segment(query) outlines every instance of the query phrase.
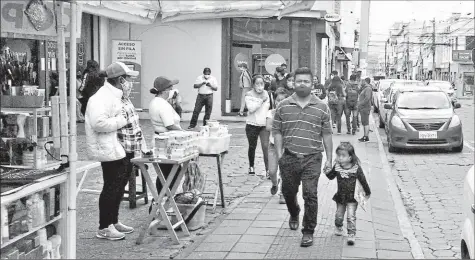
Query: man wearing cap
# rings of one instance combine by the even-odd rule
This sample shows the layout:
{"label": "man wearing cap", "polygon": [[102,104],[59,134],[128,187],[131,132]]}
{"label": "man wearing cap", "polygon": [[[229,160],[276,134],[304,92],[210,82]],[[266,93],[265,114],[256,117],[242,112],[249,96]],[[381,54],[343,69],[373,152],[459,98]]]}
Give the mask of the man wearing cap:
{"label": "man wearing cap", "polygon": [[118,220],[119,208],[131,171],[131,165],[130,160],[133,156],[135,151],[140,151],[143,139],[141,130],[138,124],[138,117],[135,113],[133,106],[128,98],[132,87],[131,77],[136,77],[140,73],[131,70],[122,62],[114,62],[106,68],[107,81],[88,101],[85,118],[85,126],[88,155],[93,159],[101,162],[104,184],[99,200],[99,229],[96,234],[97,238],[112,240],[120,240],[125,238],[125,234],[132,233],[134,229],[123,224]]}
{"label": "man wearing cap", "polygon": [[218,85],[217,81],[215,77],[211,75],[211,68],[205,68],[202,75],[198,76],[193,87],[198,90],[198,95],[195,104],[195,106],[190,124],[188,129],[193,129],[196,127],[199,115],[204,105],[205,108],[205,115],[203,119],[203,125],[206,125],[210,117],[212,111],[213,99],[213,92],[218,90]]}
{"label": "man wearing cap", "polygon": [[288,67],[286,63],[282,63],[281,66],[281,67],[284,71],[284,77],[287,77],[288,73],[287,69]]}

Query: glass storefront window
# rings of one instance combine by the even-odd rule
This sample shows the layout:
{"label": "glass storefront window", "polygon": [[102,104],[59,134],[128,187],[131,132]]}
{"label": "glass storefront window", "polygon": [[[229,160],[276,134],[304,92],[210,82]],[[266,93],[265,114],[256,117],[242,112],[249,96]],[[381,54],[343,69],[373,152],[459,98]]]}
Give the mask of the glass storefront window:
{"label": "glass storefront window", "polygon": [[289,42],[290,37],[289,26],[289,20],[265,19],[243,18],[236,18],[232,20],[232,29],[233,27],[232,39],[235,41],[248,41],[259,42],[263,41],[270,42]]}

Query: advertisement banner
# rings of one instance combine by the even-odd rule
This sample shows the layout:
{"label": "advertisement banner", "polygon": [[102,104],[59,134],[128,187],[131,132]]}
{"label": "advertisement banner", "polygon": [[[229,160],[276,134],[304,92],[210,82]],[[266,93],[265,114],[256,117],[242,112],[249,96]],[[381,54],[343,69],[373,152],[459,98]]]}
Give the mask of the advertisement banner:
{"label": "advertisement banner", "polygon": [[130,99],[136,108],[142,108],[141,99],[141,68],[142,64],[141,57],[141,41],[117,40],[112,40],[112,62],[118,61],[123,63],[127,65],[131,69],[137,71],[140,73],[138,77],[133,79],[133,87],[132,91],[130,95]]}

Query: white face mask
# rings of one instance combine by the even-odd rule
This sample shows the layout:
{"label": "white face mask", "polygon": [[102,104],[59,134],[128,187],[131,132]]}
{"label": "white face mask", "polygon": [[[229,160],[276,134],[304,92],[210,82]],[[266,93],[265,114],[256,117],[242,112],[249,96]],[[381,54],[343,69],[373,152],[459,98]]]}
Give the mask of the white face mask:
{"label": "white face mask", "polygon": [[124,80],[121,84],[122,89],[123,93],[123,97],[128,98],[130,95],[131,91],[133,87],[133,86],[132,82],[128,81],[124,79]]}
{"label": "white face mask", "polygon": [[205,80],[206,79],[209,79],[210,77],[210,75],[204,75]]}

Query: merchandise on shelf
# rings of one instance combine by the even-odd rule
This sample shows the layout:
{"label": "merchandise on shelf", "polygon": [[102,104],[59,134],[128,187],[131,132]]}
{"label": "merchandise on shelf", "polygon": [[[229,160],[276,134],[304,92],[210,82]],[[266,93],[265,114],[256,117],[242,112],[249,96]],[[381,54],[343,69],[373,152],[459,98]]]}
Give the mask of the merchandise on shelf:
{"label": "merchandise on shelf", "polygon": [[228,150],[230,143],[230,136],[227,125],[222,125],[216,121],[211,121],[205,126],[201,127],[200,132],[201,137],[198,145],[200,154],[218,154]]}
{"label": "merchandise on shelf", "polygon": [[50,225],[45,228],[41,229],[34,233],[6,247],[1,249],[1,259],[61,259],[60,247],[62,243],[62,237],[56,234],[47,234],[47,229],[51,229],[56,232],[54,225]]}

